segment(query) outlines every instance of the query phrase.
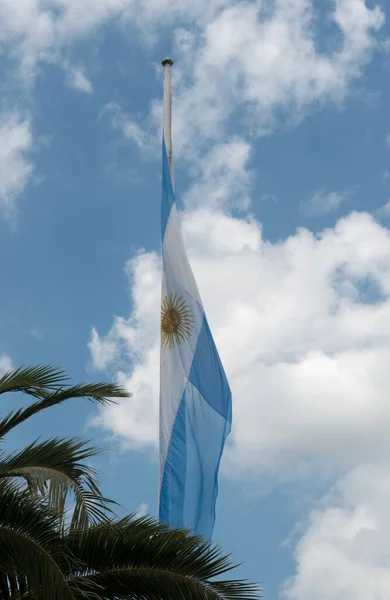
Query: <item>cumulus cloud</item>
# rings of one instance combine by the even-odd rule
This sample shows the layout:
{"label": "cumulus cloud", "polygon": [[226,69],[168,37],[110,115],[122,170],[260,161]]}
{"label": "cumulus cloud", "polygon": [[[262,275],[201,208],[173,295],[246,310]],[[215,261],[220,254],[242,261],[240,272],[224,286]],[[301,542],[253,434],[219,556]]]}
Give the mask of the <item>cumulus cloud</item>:
{"label": "cumulus cloud", "polygon": [[224,4],[224,0],[218,0],[212,3],[198,0],[186,0],[145,0],[88,0],[47,0],[43,2],[39,0],[0,0],[0,42],[10,55],[19,62],[22,75],[27,81],[35,76],[37,64],[41,61],[57,59],[59,50],[74,41],[94,33],[98,28],[115,21],[119,21],[126,26],[138,26],[142,32],[142,37],[151,36],[155,28],[170,25],[175,21],[183,22],[190,21],[195,18],[207,19]]}
{"label": "cumulus cloud", "polygon": [[103,24],[111,16],[122,10],[123,4],[122,0],[105,0],[101,2],[70,0],[51,0],[43,3],[39,0],[20,0],[16,3],[12,0],[0,0],[0,40],[8,50],[9,54],[20,62],[21,72],[26,77],[33,76],[38,62],[52,56],[53,52],[63,45],[90,33],[99,25]]}
{"label": "cumulus cloud", "polygon": [[313,511],[310,515],[307,526],[295,549],[296,573],[284,585],[282,597],[289,600],[310,600],[314,597],[319,600],[365,600],[369,598],[379,600],[387,600],[390,586],[390,570],[388,541],[390,532],[390,521],[388,513],[390,498],[390,470],[386,468],[365,464],[357,468],[336,484],[323,500],[320,508]]}
{"label": "cumulus cloud", "polygon": [[93,351],[93,367],[99,370],[104,370],[116,357],[118,353],[118,349],[116,344],[108,339],[104,339],[100,338],[95,328],[93,328],[91,334],[91,338],[88,346],[92,353]]}
{"label": "cumulus cloud", "polygon": [[[291,125],[298,122],[310,111],[330,102],[339,106],[344,101],[355,79],[360,77],[378,45],[376,34],[384,23],[384,15],[378,6],[369,9],[363,0],[336,0],[332,12],[330,4],[328,19],[333,22],[340,35],[340,43],[336,45],[331,39],[332,49],[326,53],[317,49],[319,41],[315,5],[311,0],[275,0],[271,3],[255,2],[234,2],[230,1],[213,2],[213,10],[205,10],[204,2],[199,2],[199,12],[193,3],[186,3],[179,12],[174,1],[171,15],[176,15],[173,37],[174,42],[173,54],[181,58],[173,68],[174,98],[173,136],[176,154],[192,163],[206,154],[211,144],[225,140],[232,118],[253,135],[262,135],[282,126],[286,122]],[[153,137],[160,132],[162,116],[161,100],[153,101],[151,112],[140,129],[139,119],[129,116],[122,120],[125,137],[145,147],[144,140],[148,133]],[[160,22],[161,8],[148,11],[152,4],[147,2],[134,19],[146,32],[156,22],[163,28],[166,21]],[[132,11],[127,7],[127,16]]]}
{"label": "cumulus cloud", "polygon": [[[333,13],[329,15],[341,34],[342,42],[329,54],[318,51],[314,8],[310,0],[275,0],[270,11],[268,4],[256,2],[238,2],[224,7],[205,26],[201,36],[184,35],[182,29],[177,41],[181,63],[175,69],[175,116],[173,124],[173,136],[180,152],[190,152],[194,145],[207,144],[224,136],[227,122],[238,106],[242,106],[245,123],[254,133],[260,134],[280,125],[281,117],[290,121],[301,119],[312,106],[331,101],[338,103],[344,99],[353,80],[361,75],[363,68],[370,58],[376,43],[374,34],[383,24],[384,16],[378,7],[368,8],[363,0],[336,0]],[[160,107],[156,105],[154,110],[156,121],[160,118]],[[194,51],[198,60],[193,61]]]}
{"label": "cumulus cloud", "polygon": [[[336,0],[328,15],[340,33],[340,43],[326,54],[318,50],[318,31],[314,3],[310,0],[275,0],[271,3],[219,0],[211,3],[206,0],[142,0],[84,0],[48,0],[44,3],[39,0],[0,0],[0,42],[3,52],[16,61],[24,82],[33,82],[39,64],[45,61],[56,62],[64,68],[69,85],[80,91],[91,94],[93,86],[83,67],[69,63],[63,56],[64,51],[73,42],[90,35],[106,24],[119,23],[122,28],[137,28],[140,41],[149,36],[154,40],[168,27],[180,62],[174,69],[175,114],[173,124],[176,155],[187,158],[192,165],[202,164],[212,142],[221,144],[225,138],[232,118],[240,106],[240,121],[251,134],[262,134],[280,126],[281,120],[298,121],[314,107],[330,101],[340,103],[346,96],[352,83],[363,71],[377,45],[376,35],[385,18],[378,5],[368,8],[363,0]],[[161,102],[155,101],[149,116],[141,123],[138,117],[124,115],[119,106],[112,103],[108,105],[114,127],[121,130],[126,138],[148,152],[161,125]],[[237,159],[245,161],[245,141],[235,147]]]}
{"label": "cumulus cloud", "polygon": [[[389,585],[386,508],[390,495],[389,470],[378,467],[389,454],[390,406],[388,402],[390,346],[390,231],[365,212],[354,212],[316,235],[302,227],[285,239],[272,243],[263,237],[261,223],[250,214],[251,144],[233,131],[231,122],[243,124],[253,137],[272,131],[285,121],[297,123],[312,109],[330,102],[340,106],[377,46],[375,34],[384,23],[379,7],[368,8],[362,0],[336,0],[329,16],[338,30],[337,44],[325,54],[318,49],[316,15],[310,0],[277,0],[270,5],[259,2],[223,2],[206,18],[195,17],[197,28],[183,24],[175,30],[175,46],[181,62],[174,69],[174,108],[173,136],[176,155],[186,160],[194,183],[183,199],[182,228],[186,246],[213,333],[233,391],[233,429],[224,456],[224,468],[229,475],[274,483],[306,479],[331,481],[342,476],[308,521],[295,550],[296,572],[285,584],[282,595],[288,600],[305,600],[314,596],[324,600],[384,598]],[[117,380],[133,392],[133,397],[101,410],[93,422],[115,436],[125,449],[158,448],[159,332],[161,261],[158,252],[140,252],[127,263],[132,305],[131,315],[116,316],[107,334],[93,330],[89,344],[92,367],[115,370]],[[118,105],[108,106],[114,127],[145,151],[161,126],[161,102],[154,102],[148,121],[126,116]],[[345,200],[345,192],[319,191],[300,208],[313,216],[332,212]],[[361,465],[370,461],[378,466]]]}
{"label": "cumulus cloud", "polygon": [[[378,7],[368,8],[362,0],[337,0],[330,16],[340,33],[340,41],[328,55],[318,50],[314,7],[309,0],[276,0],[267,12],[262,2],[221,3],[208,20],[199,21],[198,32],[183,25],[176,30],[175,43],[182,60],[175,68],[173,136],[176,154],[187,159],[194,184],[184,197],[183,234],[210,320],[231,384],[235,400],[234,427],[225,459],[230,462],[230,471],[271,473],[282,478],[308,475],[319,468],[325,473],[355,465],[363,455],[360,438],[366,434],[368,452],[374,457],[385,441],[388,415],[385,391],[388,381],[378,370],[389,359],[389,232],[366,213],[354,213],[316,236],[302,228],[287,239],[273,245],[263,238],[260,223],[250,216],[239,218],[228,211],[249,208],[251,147],[247,140],[235,135],[228,144],[223,140],[231,117],[238,105],[247,126],[257,135],[274,129],[276,113],[297,121],[315,104],[343,101],[354,78],[360,76],[375,47],[375,33],[383,24],[383,15]],[[103,336],[94,330],[89,344],[94,367],[116,365],[119,380],[133,391],[133,398],[101,412],[95,421],[119,437],[126,447],[156,446],[158,427],[158,405],[160,258],[156,253],[141,253],[127,264],[134,310],[129,317],[116,317],[109,333]],[[116,105],[109,106],[115,126],[142,148],[161,124],[161,103],[155,102],[146,128],[141,128]],[[315,212],[331,212],[343,201],[342,193],[321,193],[312,198],[307,208]],[[375,434],[377,423],[382,433]]]}
{"label": "cumulus cloud", "polygon": [[230,141],[214,145],[209,152],[199,158],[192,166],[192,175],[195,182],[189,191],[184,197],[184,201],[187,207],[198,208],[203,205],[218,207],[234,206],[243,209],[248,208],[250,203],[250,192],[251,174],[249,170],[249,163],[251,151],[251,146],[244,139],[234,136]]}
{"label": "cumulus cloud", "polygon": [[[125,446],[135,448],[155,445],[157,441],[159,381],[159,345],[157,339],[159,330],[160,286],[160,258],[154,253],[141,253],[127,264],[128,275],[134,283],[132,287],[132,298],[136,307],[130,318],[116,317],[109,333],[105,337],[101,337],[96,330],[92,331],[89,347],[91,354],[91,366],[96,369],[105,368],[119,360],[119,364],[123,364],[123,369],[118,369],[117,378],[125,387],[129,385],[128,369],[131,362],[137,363],[131,375],[131,387],[134,397],[132,403],[120,403],[116,406],[107,407],[108,412],[102,412],[91,422],[96,425],[106,426],[110,422],[108,429],[121,438]],[[132,416],[129,421],[129,410]]]}
{"label": "cumulus cloud", "polygon": [[14,112],[0,114],[0,217],[11,219],[15,212],[16,201],[25,188],[32,174],[34,168],[29,155],[33,145],[30,122]]}
{"label": "cumulus cloud", "polygon": [[[232,388],[234,400],[234,425],[225,459],[230,463],[230,473],[260,472],[285,479],[321,473],[327,474],[350,468],[368,457],[373,459],[389,445],[390,410],[387,397],[390,380],[386,366],[390,358],[390,232],[366,213],[353,213],[317,235],[303,228],[284,240],[273,244],[263,238],[260,223],[250,216],[239,218],[228,213],[229,194],[225,192],[223,170],[218,168],[220,153],[215,151],[216,169],[211,168],[200,183],[217,202],[207,207],[201,203],[188,202],[182,217],[182,228],[189,255],[212,327]],[[128,447],[156,446],[158,431],[160,257],[155,253],[141,253],[127,263],[134,310],[129,318],[117,317],[107,335],[92,334],[90,349],[95,366],[117,365],[118,379],[134,393],[132,398],[102,411],[95,422],[107,428]],[[246,198],[247,189],[244,184],[237,198]]]}

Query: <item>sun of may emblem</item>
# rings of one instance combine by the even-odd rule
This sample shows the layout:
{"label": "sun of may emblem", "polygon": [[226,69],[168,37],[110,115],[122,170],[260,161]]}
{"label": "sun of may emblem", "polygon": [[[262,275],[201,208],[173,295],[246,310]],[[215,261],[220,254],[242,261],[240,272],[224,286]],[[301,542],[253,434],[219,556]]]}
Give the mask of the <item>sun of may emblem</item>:
{"label": "sun of may emblem", "polygon": [[170,294],[162,300],[161,317],[161,342],[163,347],[171,348],[188,340],[191,335],[193,328],[193,318],[189,304],[181,297],[177,295]]}

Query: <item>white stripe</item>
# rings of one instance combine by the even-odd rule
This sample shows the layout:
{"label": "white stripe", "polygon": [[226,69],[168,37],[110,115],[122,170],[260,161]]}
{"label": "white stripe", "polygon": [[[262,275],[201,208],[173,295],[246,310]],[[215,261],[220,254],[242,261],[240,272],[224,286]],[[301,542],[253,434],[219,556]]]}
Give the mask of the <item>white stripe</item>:
{"label": "white stripe", "polygon": [[162,347],[160,361],[160,375],[161,379],[160,388],[160,488],[172,432],[177,413],[191,367],[196,346],[203,320],[204,313],[199,294],[194,277],[186,256],[182,240],[176,206],[173,203],[165,233],[163,243],[163,259],[162,298],[172,293],[181,296],[189,304],[193,318],[193,328],[191,337],[186,341],[172,348]]}
{"label": "white stripe", "polygon": [[182,238],[176,204],[173,202],[167,224],[163,241],[163,267],[165,271],[174,278],[174,281],[168,281],[168,285],[175,282],[179,285],[200,304],[202,304],[199,292],[188,260],[186,254]]}

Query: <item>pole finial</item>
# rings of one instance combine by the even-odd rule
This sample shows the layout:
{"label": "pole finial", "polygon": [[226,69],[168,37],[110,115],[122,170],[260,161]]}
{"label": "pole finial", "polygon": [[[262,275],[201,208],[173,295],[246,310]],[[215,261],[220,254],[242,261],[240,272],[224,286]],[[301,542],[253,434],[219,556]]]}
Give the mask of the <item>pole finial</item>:
{"label": "pole finial", "polygon": [[167,66],[171,67],[174,63],[174,61],[172,59],[168,58],[164,58],[161,63],[164,67]]}

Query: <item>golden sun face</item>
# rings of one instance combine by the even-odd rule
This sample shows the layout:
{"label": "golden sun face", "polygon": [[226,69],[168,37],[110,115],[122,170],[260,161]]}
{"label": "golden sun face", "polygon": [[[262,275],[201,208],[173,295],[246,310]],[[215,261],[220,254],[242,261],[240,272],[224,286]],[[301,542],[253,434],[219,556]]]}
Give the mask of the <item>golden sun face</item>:
{"label": "golden sun face", "polygon": [[163,348],[171,348],[188,340],[191,335],[193,328],[193,320],[191,310],[189,305],[181,296],[170,294],[162,300],[161,317],[161,343]]}

